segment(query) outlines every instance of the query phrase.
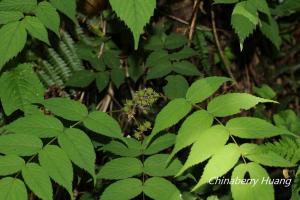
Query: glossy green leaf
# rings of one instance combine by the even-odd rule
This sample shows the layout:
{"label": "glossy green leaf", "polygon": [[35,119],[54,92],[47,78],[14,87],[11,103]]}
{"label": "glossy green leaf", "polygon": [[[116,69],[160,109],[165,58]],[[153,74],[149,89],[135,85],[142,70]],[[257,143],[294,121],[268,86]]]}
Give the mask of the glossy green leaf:
{"label": "glossy green leaf", "polygon": [[235,168],[232,173],[231,179],[236,180],[240,180],[245,178],[246,174],[250,175],[250,180],[257,180],[256,184],[255,185],[253,181],[249,183],[237,184],[233,184],[231,185],[231,189],[232,195],[234,200],[247,200],[260,199],[271,200],[275,199],[274,193],[274,189],[272,184],[267,184],[265,183],[267,179],[270,179],[266,170],[262,167],[256,163],[248,163],[246,164],[241,164],[236,167]]}
{"label": "glossy green leaf", "polygon": [[216,125],[204,131],[198,136],[197,140],[193,145],[189,154],[188,158],[180,171],[177,175],[177,176],[183,173],[184,171],[193,166],[204,161],[209,158],[217,152],[222,148],[223,148],[226,143],[227,142],[229,137],[229,133],[226,129],[226,128],[220,125]]}
{"label": "glossy green leaf", "polygon": [[71,19],[74,23],[76,20],[76,0],[62,0],[64,1],[58,0],[50,0],[51,5],[61,12]]}
{"label": "glossy green leaf", "polygon": [[270,123],[262,119],[249,117],[238,117],[240,118],[235,118],[228,121],[226,125],[226,127],[230,132],[230,134],[238,137],[247,139],[262,138],[266,138],[273,137],[279,135],[292,135],[294,134],[288,131],[288,130],[276,127]]}
{"label": "glossy green leaf", "polygon": [[124,157],[122,158],[118,158],[110,161],[103,166],[97,176],[102,179],[108,179],[112,180],[123,179],[135,176],[141,174],[143,171],[143,165],[140,160],[139,160],[135,158]]}
{"label": "glossy green leaf", "polygon": [[43,145],[42,141],[38,138],[35,136],[19,134],[9,134],[7,135],[1,135],[0,138],[0,153],[6,154],[10,154],[22,156],[30,156],[36,154],[42,149]]}
{"label": "glossy green leaf", "polygon": [[5,176],[13,174],[20,171],[25,165],[25,161],[21,158],[15,155],[8,155],[0,157],[0,176]]}
{"label": "glossy green leaf", "polygon": [[[54,7],[49,3],[47,1],[43,1],[39,3],[35,11],[35,14],[40,21],[49,29],[58,35],[59,35],[60,18],[58,13]],[[52,20],[49,20],[50,19]]]}
{"label": "glossy green leaf", "polygon": [[58,140],[59,145],[61,146],[62,150],[66,152],[71,161],[81,168],[87,171],[94,179],[95,177],[95,164],[96,156],[93,145],[90,139],[84,132],[79,129],[69,128],[71,129],[66,129],[63,134],[59,135]]}
{"label": "glossy green leaf", "polygon": [[163,90],[166,96],[171,99],[180,98],[186,97],[185,96],[186,92],[189,86],[188,82],[186,80],[183,76],[177,75],[171,75],[165,78],[169,82],[163,88]]}
{"label": "glossy green leaf", "polygon": [[163,178],[157,177],[148,178],[143,187],[143,190],[145,194],[153,199],[162,200],[179,200],[183,199],[181,197],[180,191],[176,188],[177,187],[167,180]]}
{"label": "glossy green leaf", "polygon": [[44,42],[49,45],[48,33],[45,26],[44,25],[37,17],[30,16],[26,16],[22,21],[26,29],[31,36],[38,39],[39,40]]}
{"label": "glossy green leaf", "polygon": [[247,110],[255,106],[259,103],[275,103],[277,102],[271,100],[265,99],[258,97],[245,93],[227,93],[229,94],[222,95],[215,98],[211,101],[209,103],[207,109],[210,113],[217,117],[224,117],[236,114],[241,112],[241,110]]}
{"label": "glossy green leaf", "polygon": [[192,189],[194,191],[204,184],[210,181],[211,180],[221,176],[225,174],[235,166],[241,155],[239,148],[236,144],[228,144],[222,148],[216,153],[214,154],[205,167],[202,175],[200,180],[196,186]]}
{"label": "glossy green leaf", "polygon": [[164,135],[163,135],[157,138],[145,149],[143,153],[146,155],[150,155],[155,154],[170,147],[171,146],[175,143],[176,136],[173,134],[169,133]]}
{"label": "glossy green leaf", "polygon": [[204,78],[197,81],[192,84],[188,90],[186,94],[186,99],[192,103],[194,104],[199,103],[203,101],[209,97],[218,90],[220,86],[226,82],[231,80],[231,79],[224,77],[207,77],[209,78]]}
{"label": "glossy green leaf", "polygon": [[58,146],[52,145],[48,145],[44,147],[44,148],[39,154],[38,158],[40,163],[42,167],[52,179],[60,185],[64,187],[69,193],[71,195],[72,195],[72,191],[73,171],[72,164],[66,153],[60,148]]}
{"label": "glossy green leaf", "polygon": [[129,28],[132,31],[135,42],[135,49],[139,48],[138,47],[140,35],[143,33],[143,29],[145,25],[149,22],[150,18],[153,14],[156,6],[156,1],[154,0],[142,1],[144,0],[130,0],[126,1],[122,0],[110,0],[110,5],[111,3],[112,8],[116,13],[125,23]]}
{"label": "glossy green leaf", "polygon": [[1,200],[27,200],[27,191],[24,183],[20,180],[15,178],[7,177],[5,178],[0,179],[0,190]]}
{"label": "glossy green leaf", "polygon": [[53,98],[52,98],[42,101],[42,104],[49,110],[54,114],[65,119],[73,121],[79,121],[83,120],[87,117],[88,113],[88,111],[86,107],[81,103],[77,101],[66,98],[62,98],[57,97]]}
{"label": "glossy green leaf", "polygon": [[22,175],[24,180],[26,184],[34,193],[36,195],[43,200],[52,200],[53,198],[53,194],[52,185],[50,179],[50,178],[43,168],[37,164],[33,163],[28,163],[22,170]]}
{"label": "glossy green leaf", "polygon": [[103,112],[96,111],[91,113],[90,113],[87,118],[83,121],[85,126],[89,129],[95,132],[109,137],[118,138],[123,138],[122,132],[120,127],[117,121],[113,118],[107,114]]}
{"label": "glossy green leaf", "polygon": [[138,179],[133,178],[129,178],[127,179],[121,180],[114,183],[107,187],[103,193],[100,198],[102,200],[117,200],[115,199],[121,200],[125,200],[132,199],[137,196],[142,192],[143,188],[143,183]]}
{"label": "glossy green leaf", "polygon": [[170,159],[178,152],[182,149],[190,145],[196,141],[197,141],[198,137],[202,135],[208,128],[210,128],[213,122],[213,118],[208,112],[204,110],[200,110],[195,112],[188,117],[183,123],[179,130],[178,134],[176,138],[175,146],[170,156]]}
{"label": "glossy green leaf", "polygon": [[14,133],[21,134],[31,135],[42,138],[54,137],[57,136],[62,133],[64,128],[62,123],[57,119],[51,116],[43,115],[29,115],[31,116],[27,116],[20,118],[5,126],[5,129]]}
{"label": "glossy green leaf", "polygon": [[8,22],[13,22],[18,21],[24,17],[23,13],[18,11],[0,11],[0,25],[10,23]]}

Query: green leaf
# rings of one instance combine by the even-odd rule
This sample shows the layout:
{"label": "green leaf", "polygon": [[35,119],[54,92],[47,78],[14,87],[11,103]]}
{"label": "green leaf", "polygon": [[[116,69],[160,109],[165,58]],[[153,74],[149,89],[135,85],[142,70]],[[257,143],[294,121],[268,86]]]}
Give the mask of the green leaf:
{"label": "green leaf", "polygon": [[273,151],[269,149],[265,146],[253,144],[247,144],[247,143],[240,146],[242,153],[243,151],[243,156],[252,161],[266,166],[275,167],[294,167],[295,165],[278,154]]}
{"label": "green leaf", "polygon": [[239,148],[236,144],[228,144],[222,148],[216,153],[212,156],[212,157],[208,162],[204,169],[204,171],[198,184],[191,190],[194,191],[204,184],[210,181],[211,180],[221,176],[225,174],[231,169],[235,166],[241,155]]}
{"label": "green leaf", "polygon": [[245,93],[229,93],[227,94],[218,96],[211,101],[210,101],[208,105],[207,110],[216,117],[224,117],[236,114],[241,112],[242,109],[247,110],[255,106],[259,103],[276,103],[275,101],[261,98]]}
{"label": "green leaf", "polygon": [[30,156],[36,154],[42,149],[43,145],[42,141],[38,138],[34,136],[29,135],[15,134],[10,134],[6,135],[1,135],[0,138],[0,153],[7,154],[12,154],[22,156]]}
{"label": "green leaf", "polygon": [[198,55],[198,53],[196,51],[189,47],[185,46],[184,48],[177,52],[171,54],[169,57],[172,61],[177,61],[190,58],[191,57]]}
{"label": "green leaf", "polygon": [[40,198],[44,200],[52,200],[53,198],[53,194],[52,185],[49,177],[42,167],[35,163],[28,163],[22,170],[22,175],[27,186]]}
{"label": "green leaf", "polygon": [[270,17],[271,16],[270,9],[266,0],[248,0],[250,4],[251,2],[253,6],[255,6],[258,11],[263,13]]}
{"label": "green leaf", "polygon": [[88,86],[95,80],[96,76],[97,75],[93,72],[88,70],[83,70],[79,71],[75,71],[71,76],[67,82],[66,85],[71,87],[75,87],[84,88]]}
{"label": "green leaf", "polygon": [[282,43],[282,40],[280,34],[279,28],[277,22],[271,17],[270,16],[268,22],[262,21],[261,22],[262,26],[260,28],[261,32],[273,43],[275,47],[279,50]]}
{"label": "green leaf", "polygon": [[253,182],[240,184],[233,184],[231,185],[231,189],[232,195],[234,200],[249,200],[258,199],[271,200],[275,199],[273,186],[271,184],[267,184],[262,181],[265,180],[270,179],[267,172],[264,168],[259,165],[255,163],[248,163],[246,164],[241,164],[236,167],[235,168],[232,173],[231,179],[236,180],[244,179],[247,173],[250,176],[248,180],[258,180],[258,181],[255,185]]}
{"label": "green leaf", "polygon": [[145,67],[155,67],[159,65],[160,63],[164,63],[169,62],[169,55],[167,51],[165,50],[160,50],[162,49],[155,51],[151,53],[148,57],[145,65],[147,66]]}
{"label": "green leaf", "polygon": [[95,177],[95,164],[96,156],[93,145],[90,139],[84,132],[79,129],[69,128],[71,129],[66,129],[63,134],[59,135],[58,140],[59,145],[61,146],[62,150],[64,150],[73,163],[74,163],[81,168],[86,170],[94,179]]}
{"label": "green leaf", "polygon": [[95,132],[106,136],[115,138],[119,138],[123,139],[123,137],[121,129],[117,121],[113,118],[107,114],[103,112],[96,111],[91,113],[90,113],[87,118],[83,121],[85,126],[89,129]]}
{"label": "green leaf", "polygon": [[32,11],[36,8],[37,4],[37,0],[2,0],[0,3],[0,11],[19,11],[27,13]]}
{"label": "green leaf", "polygon": [[166,78],[167,82],[168,80],[168,84],[163,87],[163,90],[166,96],[171,99],[180,98],[185,97],[186,92],[189,86],[188,82],[186,80],[183,76],[177,75],[171,75],[167,77]]}
{"label": "green leaf", "polygon": [[23,13],[18,11],[0,11],[0,25],[10,23],[8,22],[13,22],[18,21],[24,17]]}
{"label": "green leaf", "polygon": [[116,155],[118,155],[124,157],[136,157],[141,155],[142,153],[142,147],[141,143],[137,140],[132,138],[126,138],[122,139],[126,142],[126,145],[123,143],[119,141],[115,140],[111,141],[110,143],[103,146],[102,150],[104,151],[108,151]]}
{"label": "green leaf", "polygon": [[156,79],[163,77],[169,74],[172,70],[172,65],[170,61],[169,60],[166,60],[162,61],[162,62],[158,64],[154,67],[149,68],[148,72],[147,73],[147,80]]}
{"label": "green leaf", "polygon": [[33,135],[34,136],[42,138],[55,137],[62,133],[64,128],[62,123],[57,119],[55,117],[43,115],[31,115],[29,116],[23,117],[18,119],[6,126],[5,127],[6,130],[19,134]]}
{"label": "green leaf", "polygon": [[199,103],[203,101],[209,97],[218,90],[220,86],[226,82],[231,80],[231,79],[224,77],[219,77],[215,76],[217,77],[210,77],[201,79],[193,83],[188,90],[186,95],[186,99],[192,103],[194,104]]}
{"label": "green leaf", "polygon": [[120,179],[124,179],[138,175],[142,173],[143,171],[143,165],[141,161],[135,158],[128,158],[124,157],[122,158],[118,158],[110,161],[103,166],[100,171],[98,175],[97,174],[98,178],[105,179],[115,180]]}
{"label": "green leaf", "polygon": [[165,129],[177,123],[189,113],[192,108],[191,104],[181,97],[180,99],[175,99],[169,102],[158,114],[155,120],[155,124],[151,134],[148,139],[149,142],[156,134]]}
{"label": "green leaf", "polygon": [[266,138],[273,137],[279,135],[294,135],[294,134],[285,129],[280,128],[276,127],[270,123],[262,119],[249,117],[239,117],[241,118],[236,118],[232,119],[227,122],[226,127],[230,132],[230,134],[231,134],[238,137],[248,139]]}
{"label": "green leaf", "polygon": [[[10,115],[16,110],[20,109],[26,112],[26,107],[32,103],[37,103],[43,100],[44,89],[37,76],[33,70],[31,65],[27,64],[22,64],[16,68],[11,71],[3,73],[0,80],[1,84],[0,92],[1,102],[4,109],[6,115]],[[0,47],[1,49],[1,44]]]}
{"label": "green leaf", "polygon": [[64,187],[68,191],[70,195],[73,195],[72,192],[73,171],[72,164],[67,155],[64,151],[57,146],[53,145],[48,145],[44,147],[44,148],[39,154],[39,161],[42,167],[52,179],[60,185]]}
{"label": "green leaf", "polygon": [[300,119],[293,110],[284,110],[279,113],[274,115],[273,117],[274,123],[275,121],[276,126],[278,126],[282,128],[285,128],[294,133],[300,133]]}
{"label": "green leaf", "polygon": [[169,176],[173,176],[179,171],[182,166],[181,162],[177,159],[173,160],[168,166],[166,162],[169,156],[168,154],[156,154],[154,155],[149,157],[145,160],[144,165],[144,173],[148,174],[150,176],[156,176],[162,177]]}
{"label": "green leaf", "polygon": [[8,177],[0,179],[0,188],[1,200],[27,200],[27,192],[26,188],[24,184],[21,180],[15,178]]}
{"label": "green leaf", "polygon": [[157,138],[145,149],[143,153],[146,155],[152,155],[157,153],[168,148],[174,144],[176,136],[173,134],[170,133],[166,134]]}
{"label": "green leaf", "polygon": [[0,176],[5,176],[13,174],[20,171],[25,165],[25,161],[21,158],[15,155],[8,155],[0,157]]}
{"label": "green leaf", "polygon": [[87,116],[88,115],[88,111],[86,107],[81,103],[77,101],[66,98],[62,98],[57,97],[53,98],[52,98],[42,101],[42,104],[49,110],[54,114],[65,119],[72,121],[80,121],[84,120]]}
{"label": "green leaf", "polygon": [[263,98],[270,99],[272,99],[276,97],[276,92],[269,86],[265,84],[261,85],[261,87],[254,87],[253,89],[255,93],[259,96]]}
{"label": "green leaf", "polygon": [[[41,1],[43,2],[40,2],[35,10],[35,14],[38,19],[49,29],[58,35],[59,35],[60,18],[59,15],[56,10],[51,4],[46,1]],[[52,20],[49,20],[50,19]]]}
{"label": "green leaf", "polygon": [[141,0],[130,0],[126,1],[122,0],[110,0],[110,5],[111,3],[112,8],[116,13],[125,23],[129,28],[132,31],[135,42],[135,49],[137,49],[138,48],[139,40],[140,35],[143,33],[143,29],[145,25],[149,22],[150,18],[153,14],[156,6],[156,1],[154,0],[149,0],[145,1]]}
{"label": "green leaf", "polygon": [[174,32],[167,36],[167,37],[165,41],[165,47],[168,49],[174,49],[179,48],[185,45],[188,41],[186,37],[180,34],[176,33],[175,34]]}
{"label": "green leaf", "polygon": [[99,92],[101,92],[108,86],[109,82],[109,74],[106,72],[100,72],[97,74],[96,81],[96,85]]}
{"label": "green leaf", "polygon": [[22,21],[26,29],[32,37],[36,38],[41,41],[45,42],[46,44],[50,45],[48,37],[48,33],[43,23],[36,17],[30,16],[26,16]]}
{"label": "green leaf", "polygon": [[102,200],[117,200],[115,199],[121,200],[125,200],[132,199],[137,196],[142,192],[143,188],[143,183],[138,179],[133,178],[129,178],[127,179],[121,180],[114,183],[107,187],[103,193],[100,198]]}
{"label": "green leaf", "polygon": [[200,73],[196,66],[190,62],[184,60],[182,61],[173,63],[173,71],[174,71],[180,74],[187,76],[196,76],[200,75]]}
{"label": "green leaf", "polygon": [[195,112],[186,119],[183,123],[179,130],[178,134],[176,138],[175,146],[170,156],[170,159],[178,152],[182,149],[190,145],[196,141],[197,141],[198,137],[209,128],[210,128],[213,122],[213,118],[208,112],[204,110],[200,110]]}
{"label": "green leaf", "polygon": [[112,69],[111,74],[111,78],[113,82],[116,86],[118,88],[124,83],[125,79],[125,73],[123,69],[119,68],[114,68],[116,69]]}
{"label": "green leaf", "polygon": [[24,48],[27,39],[27,35],[26,30],[24,26],[20,21],[15,21],[17,22],[12,22],[2,26],[0,29],[0,38],[6,38],[1,40],[0,41],[0,55],[1,53],[0,60],[0,71],[4,65],[10,60],[16,56],[17,56],[20,51]]}
{"label": "green leaf", "polygon": [[153,199],[162,200],[179,200],[183,199],[181,197],[180,191],[176,188],[177,187],[167,180],[163,178],[155,177],[151,177],[153,178],[146,179],[148,180],[144,183],[143,190],[145,194]]}
{"label": "green leaf", "polygon": [[241,48],[245,39],[251,34],[252,34],[258,24],[259,21],[257,9],[250,1],[243,1],[241,2],[236,4],[232,13],[231,22],[232,26],[239,37]]}
{"label": "green leaf", "polygon": [[239,0],[214,0],[214,4],[233,4],[239,2]]}
{"label": "green leaf", "polygon": [[229,133],[226,129],[226,128],[220,125],[216,125],[204,131],[198,136],[197,140],[193,145],[190,152],[189,156],[184,165],[180,171],[176,176],[178,176],[184,172],[184,171],[193,166],[204,161],[209,158],[217,152],[222,148],[223,148],[226,143],[227,142],[229,137]]}
{"label": "green leaf", "polygon": [[50,2],[54,8],[55,7],[58,10],[64,14],[74,22],[76,22],[76,0],[50,0]]}

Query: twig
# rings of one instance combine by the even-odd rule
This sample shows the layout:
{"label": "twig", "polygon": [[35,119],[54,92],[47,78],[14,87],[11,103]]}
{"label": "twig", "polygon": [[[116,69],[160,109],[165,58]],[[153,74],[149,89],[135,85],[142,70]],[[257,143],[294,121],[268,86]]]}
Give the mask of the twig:
{"label": "twig", "polygon": [[225,56],[220,44],[216,28],[215,18],[215,14],[213,10],[213,8],[211,8],[211,19],[213,31],[214,38],[217,46],[220,57],[225,67],[228,74],[231,78],[235,84],[237,83],[235,78],[231,70],[230,65],[226,57]]}
{"label": "twig", "polygon": [[191,45],[195,30],[196,26],[197,19],[198,13],[200,2],[200,0],[195,0],[194,6],[193,8],[193,12],[192,19],[189,31],[189,38],[188,42],[189,46]]}

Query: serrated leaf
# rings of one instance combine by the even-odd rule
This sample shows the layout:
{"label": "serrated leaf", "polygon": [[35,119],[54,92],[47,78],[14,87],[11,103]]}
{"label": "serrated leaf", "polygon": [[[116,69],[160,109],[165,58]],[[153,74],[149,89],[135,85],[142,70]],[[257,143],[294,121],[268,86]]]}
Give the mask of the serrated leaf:
{"label": "serrated leaf", "polygon": [[181,197],[180,191],[176,188],[177,187],[167,180],[163,178],[157,177],[153,177],[148,179],[147,180],[144,184],[143,189],[143,190],[145,194],[153,199],[166,200],[179,200],[183,199]]}
{"label": "serrated leaf", "polygon": [[33,135],[34,136],[42,138],[55,137],[62,133],[64,128],[62,123],[57,119],[51,116],[41,115],[29,115],[31,116],[26,116],[18,119],[11,123],[6,126],[5,127],[6,130],[19,134]]}
{"label": "serrated leaf", "polygon": [[169,156],[168,154],[156,154],[154,155],[149,157],[145,160],[144,165],[144,173],[149,174],[147,175],[159,177],[173,176],[179,171],[182,166],[181,162],[177,159],[173,160],[168,166],[166,162]]}
{"label": "serrated leaf", "polygon": [[197,140],[193,145],[190,152],[189,156],[184,165],[180,171],[176,176],[177,176],[183,173],[184,171],[193,166],[204,161],[220,150],[226,143],[229,137],[229,133],[226,129],[226,128],[220,125],[217,125],[210,128],[203,132],[198,136]]}
{"label": "serrated leaf", "polygon": [[202,175],[200,180],[196,186],[191,190],[194,191],[204,184],[211,180],[221,176],[225,174],[231,169],[235,166],[241,155],[239,148],[236,144],[231,144],[227,145],[220,149],[219,150],[218,152],[214,154],[205,167]]}
{"label": "serrated leaf", "polygon": [[97,75],[93,72],[88,70],[79,70],[81,71],[77,71],[73,72],[73,73],[69,79],[66,84],[67,86],[72,87],[84,88],[88,86],[95,80],[96,76]]}
{"label": "serrated leaf", "polygon": [[198,53],[196,51],[189,47],[185,46],[185,47],[180,50],[180,51],[170,54],[169,57],[172,61],[177,61],[190,58],[191,57],[198,55]]}
{"label": "serrated leaf", "polygon": [[99,92],[101,92],[108,86],[109,82],[109,74],[106,72],[100,72],[97,74],[96,81],[96,85]]}
{"label": "serrated leaf", "polygon": [[0,138],[0,153],[6,154],[10,154],[22,156],[30,156],[36,154],[42,149],[43,145],[42,141],[38,138],[34,136],[29,135],[15,134],[10,134],[6,135],[1,135]]}
{"label": "serrated leaf", "polygon": [[188,117],[183,123],[179,130],[178,134],[176,138],[175,146],[170,156],[169,160],[178,152],[182,149],[190,145],[196,141],[197,141],[199,136],[209,128],[210,128],[213,122],[213,118],[208,112],[204,110],[200,110],[195,112]]}
{"label": "serrated leaf", "polygon": [[171,146],[175,143],[176,136],[173,134],[169,133],[159,137],[152,142],[144,151],[144,155],[150,155],[155,154],[165,149],[166,149]]}
{"label": "serrated leaf", "polygon": [[173,67],[172,65],[173,71],[174,71],[180,74],[187,76],[196,76],[200,75],[200,73],[196,66],[190,62],[184,60],[182,61],[173,63]]}
{"label": "serrated leaf", "polygon": [[276,127],[270,123],[262,119],[249,117],[238,117],[240,118],[235,118],[228,121],[226,125],[226,127],[230,132],[230,134],[238,137],[247,139],[262,138],[266,138],[273,137],[279,135],[294,135],[294,134],[285,129],[280,128]]}
{"label": "serrated leaf", "polygon": [[162,49],[155,51],[151,53],[148,57],[145,65],[147,66],[145,67],[155,67],[161,63],[166,63],[166,61],[169,61],[169,55],[167,51],[165,50],[160,50]]}
{"label": "serrated leaf", "polygon": [[66,98],[62,98],[56,97],[55,98],[51,98],[43,101],[41,103],[49,110],[54,114],[65,119],[72,121],[79,121],[83,120],[87,117],[88,113],[86,106],[81,103],[77,101]]}
{"label": "serrated leaf", "polygon": [[46,44],[50,45],[48,37],[48,33],[43,23],[36,17],[30,16],[26,16],[22,21],[26,29],[32,37],[36,38],[41,41],[45,42]]}
{"label": "serrated leaf", "polygon": [[142,173],[143,171],[143,164],[139,159],[127,157],[128,158],[124,157],[122,158],[118,158],[110,161],[103,166],[100,171],[98,175],[97,174],[98,178],[105,179],[115,180],[120,179],[124,179],[138,175]]}
{"label": "serrated leaf", "polygon": [[275,47],[279,50],[282,43],[282,40],[280,34],[279,28],[277,22],[271,17],[270,16],[268,22],[262,21],[261,22],[262,26],[260,28],[261,32],[273,43]]}
{"label": "serrated leaf", "polygon": [[250,1],[243,1],[241,2],[236,4],[232,13],[231,19],[231,23],[235,31],[239,37],[240,42],[241,46],[246,38],[252,34],[258,24],[259,21],[257,9]]}
{"label": "serrated leaf", "polygon": [[169,34],[165,40],[165,48],[170,49],[174,49],[179,48],[185,45],[188,41],[186,37],[180,34],[172,32],[174,33]]}
{"label": "serrated leaf", "polygon": [[107,114],[103,112],[95,111],[96,112],[91,112],[88,116],[83,122],[86,127],[91,130],[97,133],[110,137],[117,138],[122,138],[123,140],[123,137],[121,129],[117,121],[113,118]]}
{"label": "serrated leaf", "polygon": [[240,146],[243,156],[252,161],[266,166],[275,167],[293,167],[296,165],[287,160],[283,157],[273,151],[272,151],[264,146],[253,144],[247,144],[247,143]]}
{"label": "serrated leaf", "polygon": [[138,48],[139,40],[140,35],[143,33],[143,29],[145,25],[149,22],[150,18],[153,14],[156,6],[156,1],[154,0],[149,0],[145,1],[141,0],[130,0],[126,1],[122,0],[110,0],[110,5],[111,3],[112,8],[116,13],[125,23],[129,28],[132,31],[135,42],[135,49],[137,49]]}
{"label": "serrated leaf", "polygon": [[111,78],[113,82],[116,86],[118,88],[124,83],[125,79],[125,77],[124,70],[120,68],[114,68],[116,69],[112,69],[111,74]]}
{"label": "serrated leaf", "polygon": [[137,140],[132,138],[124,138],[124,140],[126,143],[126,145],[122,142],[115,140],[114,140],[107,144],[103,146],[102,150],[104,151],[108,151],[116,155],[118,155],[124,157],[136,157],[141,155],[142,153],[142,147],[141,143]]}
{"label": "serrated leaf", "polygon": [[[11,115],[15,111],[19,109],[23,110],[26,114],[26,107],[32,103],[37,103],[43,100],[44,89],[37,76],[33,70],[31,65],[27,64],[22,64],[16,68],[11,71],[3,73],[0,80],[1,84],[0,92],[1,102],[4,109],[6,115]],[[1,49],[1,44],[0,47]]]}
{"label": "serrated leaf", "polygon": [[266,170],[262,167],[256,163],[249,163],[245,164],[241,164],[236,167],[235,168],[232,173],[231,179],[235,180],[238,179],[244,179],[247,173],[249,175],[250,180],[258,180],[258,181],[255,185],[253,182],[240,184],[233,184],[231,185],[231,189],[232,195],[234,200],[247,200],[260,199],[271,200],[275,199],[273,186],[271,184],[267,184],[262,182],[262,179],[270,179]]}
{"label": "serrated leaf", "polygon": [[158,133],[163,130],[177,123],[189,113],[192,107],[191,104],[184,99],[182,98],[178,98],[180,99],[175,99],[169,102],[158,114],[155,120],[154,128],[153,129],[151,134],[148,138],[148,142]]}
{"label": "serrated leaf", "polygon": [[209,97],[218,90],[220,86],[226,82],[231,80],[231,79],[224,77],[220,77],[214,76],[216,77],[210,77],[201,79],[193,83],[188,90],[186,94],[186,99],[192,103],[194,104],[199,103],[203,101]]}
{"label": "serrated leaf", "polygon": [[[60,18],[58,13],[54,7],[49,3],[47,1],[43,1],[41,2],[40,2],[35,10],[35,14],[38,19],[49,29],[58,35],[59,35]],[[52,20],[49,20],[50,19]]]}
{"label": "serrated leaf", "polygon": [[158,64],[153,67],[149,68],[148,72],[147,73],[147,80],[156,79],[163,77],[169,74],[172,70],[172,65],[170,61],[168,60],[163,60],[162,62]]}
{"label": "serrated leaf", "polygon": [[245,93],[229,93],[227,94],[218,96],[211,101],[209,103],[207,107],[208,112],[212,114],[216,117],[224,117],[236,114],[241,112],[242,109],[247,110],[255,106],[259,103],[276,103],[275,101],[261,98]]}
{"label": "serrated leaf", "polygon": [[85,170],[94,178],[95,178],[95,164],[96,156],[93,145],[90,139],[84,132],[79,129],[70,128],[65,130],[64,133],[58,136],[58,142],[61,147],[66,153],[67,154],[71,161],[81,168]]}
{"label": "serrated leaf", "polygon": [[25,13],[33,11],[36,8],[37,4],[37,0],[2,0],[0,3],[0,11],[18,11],[25,12]]}
{"label": "serrated leaf", "polygon": [[51,5],[61,12],[71,19],[74,23],[76,20],[76,0],[50,0]]}
{"label": "serrated leaf", "polygon": [[177,75],[171,75],[165,78],[169,82],[163,88],[163,90],[166,96],[170,98],[170,99],[181,98],[185,97],[186,92],[189,86],[188,82],[186,80],[183,76]]}
{"label": "serrated leaf", "polygon": [[27,200],[27,191],[24,183],[20,180],[15,178],[7,177],[5,178],[0,179],[0,188],[1,200]]}
{"label": "serrated leaf", "polygon": [[263,13],[270,17],[271,16],[270,9],[266,0],[248,0],[250,4],[251,2],[253,6],[255,6],[258,11]]}
{"label": "serrated leaf", "polygon": [[67,155],[64,151],[57,146],[53,145],[48,145],[44,147],[44,148],[39,154],[39,156],[38,156],[40,164],[42,167],[52,179],[60,185],[64,187],[69,193],[71,195],[72,195],[72,191],[73,171],[72,164]]}
{"label": "serrated leaf", "polygon": [[24,48],[27,39],[27,35],[26,30],[24,26],[20,21],[15,21],[17,22],[12,22],[2,26],[0,30],[0,38],[6,38],[1,40],[0,41],[0,55],[1,53],[0,62],[0,71],[4,65],[10,60],[16,56],[17,56],[20,51]]}
{"label": "serrated leaf", "polygon": [[102,200],[117,200],[115,199],[121,200],[125,200],[132,199],[137,196],[142,192],[143,188],[143,183],[138,179],[133,178],[129,178],[127,179],[121,180],[114,183],[107,187],[103,193],[100,198]]}
{"label": "serrated leaf", "polygon": [[52,185],[49,177],[42,167],[35,163],[28,163],[22,170],[22,175],[24,180],[26,184],[37,196],[43,200],[52,200],[53,198],[53,194]]}
{"label": "serrated leaf", "polygon": [[24,17],[23,13],[18,11],[0,11],[0,25],[10,23],[8,22],[13,22],[18,21]]}
{"label": "serrated leaf", "polygon": [[25,165],[25,161],[21,158],[19,156],[13,155],[8,155],[0,157],[0,176],[5,176],[13,174],[21,170]]}

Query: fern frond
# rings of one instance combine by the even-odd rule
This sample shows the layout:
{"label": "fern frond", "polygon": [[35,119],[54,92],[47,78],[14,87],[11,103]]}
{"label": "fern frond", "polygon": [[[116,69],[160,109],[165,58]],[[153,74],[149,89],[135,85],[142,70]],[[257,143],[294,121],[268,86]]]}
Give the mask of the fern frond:
{"label": "fern frond", "polygon": [[49,57],[49,63],[55,67],[55,72],[60,75],[60,76],[63,80],[65,82],[67,81],[71,74],[71,70],[68,68],[66,63],[59,55],[54,49],[50,48],[48,49]]}

